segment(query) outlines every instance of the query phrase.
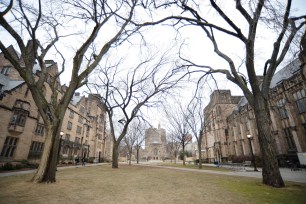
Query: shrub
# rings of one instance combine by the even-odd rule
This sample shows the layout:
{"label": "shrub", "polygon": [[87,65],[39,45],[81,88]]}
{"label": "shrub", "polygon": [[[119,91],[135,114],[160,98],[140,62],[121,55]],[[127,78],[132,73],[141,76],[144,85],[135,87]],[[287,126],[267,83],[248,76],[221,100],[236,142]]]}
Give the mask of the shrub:
{"label": "shrub", "polygon": [[9,163],[5,163],[2,168],[2,170],[6,171],[9,170],[14,170],[15,168],[13,164],[8,162]]}
{"label": "shrub", "polygon": [[22,164],[16,164],[15,169],[17,169],[18,170],[26,167],[26,165]]}

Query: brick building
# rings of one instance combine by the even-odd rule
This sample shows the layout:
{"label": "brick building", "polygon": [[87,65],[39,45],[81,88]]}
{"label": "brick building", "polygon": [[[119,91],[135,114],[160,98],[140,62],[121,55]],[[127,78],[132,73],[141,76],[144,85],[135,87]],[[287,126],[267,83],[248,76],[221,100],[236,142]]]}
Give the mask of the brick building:
{"label": "brick building", "polygon": [[[0,126],[0,162],[27,160],[38,162],[42,153],[44,146],[45,134],[43,121],[38,112],[37,108],[29,90],[23,80],[18,73],[1,52],[0,55],[0,115],[1,119]],[[73,161],[75,157],[80,157],[84,156],[90,160],[97,161],[106,155],[106,144],[105,121],[105,111],[102,104],[94,95],[82,96],[76,92],[65,114],[62,129],[62,133],[60,147],[60,157],[61,161]],[[49,80],[58,73],[58,64],[51,60],[46,60],[45,62],[48,69],[48,76],[45,83],[44,90],[46,98],[50,97],[51,90],[48,84]],[[65,91],[65,86],[61,86],[59,78],[56,85],[59,95]],[[16,57],[20,59],[20,54],[14,50],[11,45],[10,52],[14,52]],[[40,69],[37,63],[34,68],[34,74]]]}

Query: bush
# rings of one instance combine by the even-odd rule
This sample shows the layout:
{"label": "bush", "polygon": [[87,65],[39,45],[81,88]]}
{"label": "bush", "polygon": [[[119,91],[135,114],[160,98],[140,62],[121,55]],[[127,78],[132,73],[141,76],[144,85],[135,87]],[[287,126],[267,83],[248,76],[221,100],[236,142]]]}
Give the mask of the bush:
{"label": "bush", "polygon": [[193,154],[189,151],[183,151],[185,152],[181,151],[179,153],[179,159],[182,160],[183,160],[185,154],[186,157],[191,157],[192,155]]}
{"label": "bush", "polygon": [[11,170],[15,170],[15,166],[11,163],[7,162],[9,163],[5,163],[2,167],[2,170],[5,171]]}
{"label": "bush", "polygon": [[18,170],[26,167],[26,165],[22,164],[16,164],[15,169],[17,169]]}

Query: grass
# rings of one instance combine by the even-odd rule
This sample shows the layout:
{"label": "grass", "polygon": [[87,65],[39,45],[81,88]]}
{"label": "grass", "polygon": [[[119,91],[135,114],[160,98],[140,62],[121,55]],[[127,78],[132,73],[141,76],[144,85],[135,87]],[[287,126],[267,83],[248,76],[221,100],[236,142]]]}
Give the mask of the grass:
{"label": "grass", "polygon": [[109,164],[104,166],[66,169],[57,172],[57,182],[53,184],[34,184],[30,182],[31,174],[6,177],[1,178],[0,183],[0,203],[108,203],[196,203],[287,203],[305,203],[306,197],[306,185],[288,183],[286,188],[278,189],[272,188],[262,185],[260,180],[247,178],[218,175],[159,168],[148,167],[132,165],[133,166],[122,165],[117,169],[112,169]]}

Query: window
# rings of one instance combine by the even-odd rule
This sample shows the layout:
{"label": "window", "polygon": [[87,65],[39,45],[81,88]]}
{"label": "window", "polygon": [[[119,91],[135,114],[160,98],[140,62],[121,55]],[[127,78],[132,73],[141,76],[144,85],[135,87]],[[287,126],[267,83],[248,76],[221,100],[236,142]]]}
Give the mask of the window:
{"label": "window", "polygon": [[6,139],[0,156],[2,157],[6,157],[9,158],[13,157],[17,144],[18,138],[10,137],[6,137]]}
{"label": "window", "polygon": [[305,90],[301,90],[293,94],[294,99],[295,99],[298,110],[299,113],[303,113],[306,112],[306,99]]}
{"label": "window", "polygon": [[27,115],[27,111],[26,111],[19,109],[17,110],[16,111],[15,109],[14,114],[12,118],[11,124],[20,126],[24,127],[25,125]]}
{"label": "window", "polygon": [[100,123],[104,122],[103,121],[103,117],[104,118],[102,113],[101,115],[100,113]]}
{"label": "window", "polygon": [[70,134],[66,134],[65,137],[65,139],[66,141],[70,141]]}
{"label": "window", "polygon": [[1,94],[4,86],[1,84],[0,85],[0,94]]}
{"label": "window", "polygon": [[68,146],[64,146],[63,150],[63,154],[68,154],[69,147]]}
{"label": "window", "polygon": [[83,117],[79,115],[78,121],[79,123],[83,123]]}
{"label": "window", "polygon": [[290,128],[286,128],[284,129],[285,137],[285,138],[287,142],[289,150],[296,150],[295,142],[294,142],[292,133]]}
{"label": "window", "polygon": [[83,115],[85,112],[85,107],[84,106],[80,106],[80,111]]}
{"label": "window", "polygon": [[35,131],[35,133],[39,135],[43,135],[44,133],[44,125],[40,124],[37,124]]}
{"label": "window", "polygon": [[69,117],[73,119],[74,117],[74,111],[70,110],[70,112]]}
{"label": "window", "polygon": [[68,121],[67,128],[69,130],[73,129],[72,128],[72,123]]}
{"label": "window", "polygon": [[2,68],[1,73],[2,74],[7,76],[10,70],[10,67],[6,66]]}
{"label": "window", "polygon": [[288,118],[288,114],[286,109],[285,107],[285,103],[286,103],[285,99],[280,99],[282,100],[277,101],[277,107],[279,111],[280,117],[282,119]]}
{"label": "window", "polygon": [[75,138],[75,143],[80,143],[80,138],[78,137]]}
{"label": "window", "polygon": [[77,126],[76,133],[81,134],[82,128],[83,127]]}
{"label": "window", "polygon": [[35,152],[38,153],[36,152],[41,153],[43,151],[44,143],[34,141],[33,140],[30,148],[30,152]]}
{"label": "window", "polygon": [[98,139],[101,140],[102,140],[102,134],[97,134]]}
{"label": "window", "polygon": [[248,118],[246,116],[245,121],[245,130],[248,131],[249,131],[249,129]]}

